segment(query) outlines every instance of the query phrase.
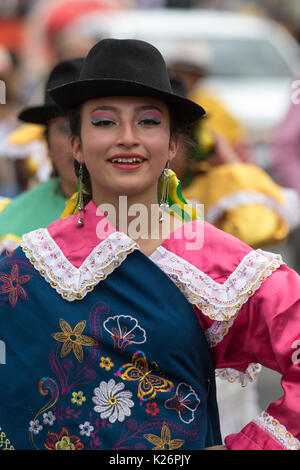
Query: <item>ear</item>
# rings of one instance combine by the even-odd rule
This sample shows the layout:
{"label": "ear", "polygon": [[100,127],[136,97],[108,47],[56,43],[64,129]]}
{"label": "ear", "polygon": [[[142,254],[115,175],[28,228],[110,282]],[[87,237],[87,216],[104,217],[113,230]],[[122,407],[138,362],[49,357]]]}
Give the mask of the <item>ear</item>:
{"label": "ear", "polygon": [[82,150],[82,146],[80,136],[73,136],[70,138],[70,142],[74,159],[75,159],[80,163],[84,163],[84,158]]}
{"label": "ear", "polygon": [[179,138],[177,134],[173,134],[170,136],[169,147],[169,161],[173,160],[173,159],[176,155],[179,145]]}

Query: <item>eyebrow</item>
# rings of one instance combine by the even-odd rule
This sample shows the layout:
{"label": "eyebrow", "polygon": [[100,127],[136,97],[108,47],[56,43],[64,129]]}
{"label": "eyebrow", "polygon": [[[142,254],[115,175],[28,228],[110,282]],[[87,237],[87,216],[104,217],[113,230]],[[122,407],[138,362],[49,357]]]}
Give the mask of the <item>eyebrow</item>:
{"label": "eyebrow", "polygon": [[[152,110],[154,109],[158,111],[162,114],[164,114],[163,113],[162,109],[157,106],[153,105],[143,105],[141,106],[137,106],[137,107],[133,109],[138,112],[143,111]],[[98,110],[109,111],[120,113],[120,110],[116,107],[105,105],[101,105],[103,106],[98,106],[91,111],[92,113]]]}

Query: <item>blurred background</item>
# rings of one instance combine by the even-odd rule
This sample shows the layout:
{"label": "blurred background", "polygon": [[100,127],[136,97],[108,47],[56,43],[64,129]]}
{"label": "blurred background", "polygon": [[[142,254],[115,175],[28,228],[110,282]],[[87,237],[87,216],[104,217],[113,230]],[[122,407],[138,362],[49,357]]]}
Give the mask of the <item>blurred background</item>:
{"label": "blurred background", "polygon": [[[242,161],[253,163],[266,172],[280,186],[293,189],[300,196],[300,118],[297,105],[300,100],[300,84],[300,0],[183,0],[52,0],[0,0],[0,78],[5,85],[5,103],[1,95],[0,114],[0,198],[13,198],[51,177],[53,169],[44,146],[33,138],[10,139],[11,133],[21,127],[17,117],[21,108],[43,102],[45,81],[54,65],[62,59],[84,56],[95,42],[105,37],[133,38],[144,39],[156,45],[164,55],[168,64],[180,75],[180,65],[192,65],[191,82],[186,81],[186,92],[197,84],[201,105],[201,91],[205,89],[203,100],[207,99],[207,89],[212,99],[220,103],[233,120],[226,136]],[[257,385],[259,406],[262,410],[282,393],[278,374],[263,369]],[[267,248],[281,253],[288,265],[299,271],[299,228],[295,227],[282,243]]]}

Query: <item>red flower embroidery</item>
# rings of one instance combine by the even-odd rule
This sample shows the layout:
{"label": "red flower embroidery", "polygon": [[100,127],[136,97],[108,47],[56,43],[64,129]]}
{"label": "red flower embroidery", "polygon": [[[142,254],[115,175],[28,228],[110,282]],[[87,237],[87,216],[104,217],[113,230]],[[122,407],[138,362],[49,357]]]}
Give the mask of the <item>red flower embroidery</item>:
{"label": "red flower embroidery", "polygon": [[68,430],[63,427],[61,433],[59,434],[52,432],[48,432],[47,439],[45,443],[46,450],[82,450],[84,446],[80,440],[79,436],[71,436]]}
{"label": "red flower embroidery", "polygon": [[146,410],[145,410],[147,414],[149,414],[154,417],[160,412],[159,408],[157,406],[156,402],[151,402],[153,403],[148,403],[146,406]]}
{"label": "red flower embroidery", "polygon": [[17,302],[19,296],[24,300],[27,300],[27,295],[24,289],[21,285],[27,282],[31,279],[32,275],[25,275],[19,276],[19,266],[15,263],[12,267],[10,275],[6,273],[0,273],[0,279],[4,284],[0,286],[0,294],[9,293],[9,302],[14,308]]}

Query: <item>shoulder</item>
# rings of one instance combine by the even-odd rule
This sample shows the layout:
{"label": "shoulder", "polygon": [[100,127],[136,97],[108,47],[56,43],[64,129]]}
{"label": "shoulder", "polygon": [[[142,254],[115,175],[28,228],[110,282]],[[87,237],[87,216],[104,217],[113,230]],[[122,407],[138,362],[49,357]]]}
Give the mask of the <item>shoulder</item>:
{"label": "shoulder", "polygon": [[174,232],[169,239],[162,244],[162,248],[174,254],[197,269],[219,282],[224,282],[229,275],[235,270],[246,256],[254,250],[252,248],[240,240],[229,234],[218,229],[211,224],[204,221],[197,220],[185,224]]}
{"label": "shoulder", "polygon": [[260,287],[263,282],[283,263],[280,255],[253,249],[238,239],[220,230],[205,222],[197,221],[183,225],[184,230],[181,237],[175,233],[158,248],[149,258],[154,262],[172,279],[187,298],[190,303],[195,305],[203,314],[213,320],[226,322],[234,319],[241,308]]}

